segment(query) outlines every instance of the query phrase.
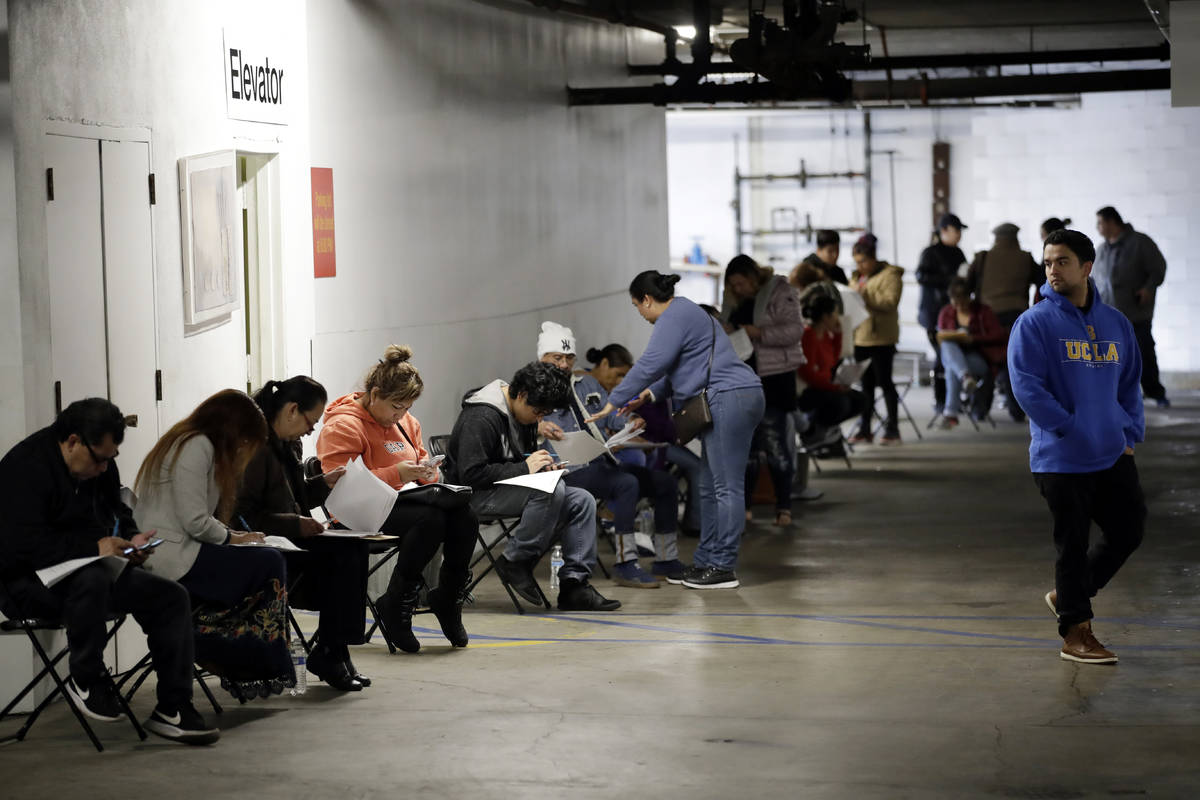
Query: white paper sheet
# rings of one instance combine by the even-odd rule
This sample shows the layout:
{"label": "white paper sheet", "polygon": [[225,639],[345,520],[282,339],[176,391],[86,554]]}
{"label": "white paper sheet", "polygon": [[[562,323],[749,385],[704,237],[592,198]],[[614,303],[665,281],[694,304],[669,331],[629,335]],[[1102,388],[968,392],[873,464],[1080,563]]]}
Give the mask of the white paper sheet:
{"label": "white paper sheet", "polygon": [[352,539],[364,539],[376,541],[383,541],[397,539],[400,537],[375,532],[359,531],[349,531],[337,530],[335,531],[327,531],[317,535],[321,537]]}
{"label": "white paper sheet", "polygon": [[281,536],[267,535],[262,543],[254,542],[243,543],[231,545],[241,547],[269,547],[281,550],[290,551],[300,551],[301,549],[290,540]]}
{"label": "white paper sheet", "polygon": [[516,477],[495,482],[497,486],[502,484],[520,486],[548,493],[554,493],[559,481],[567,474],[564,470],[550,470]]}
{"label": "white paper sheet", "polygon": [[630,420],[623,429],[615,433],[609,437],[605,444],[610,449],[626,444],[631,440],[641,435],[645,425],[638,425],[636,421]]}
{"label": "white paper sheet", "polygon": [[104,565],[109,569],[115,579],[129,562],[125,558],[117,556],[102,556],[98,555],[69,560],[37,571],[36,575],[48,589],[83,567],[100,560],[104,560]]}
{"label": "white paper sheet", "polygon": [[564,434],[564,438],[560,440],[555,440],[550,443],[561,461],[568,462],[572,465],[582,466],[587,464],[607,451],[604,444],[585,431],[572,431]]}
{"label": "white paper sheet", "polygon": [[744,329],[738,328],[728,335],[735,353],[739,360],[746,361],[754,353],[753,344]]}
{"label": "white paper sheet", "polygon": [[843,361],[835,373],[833,380],[834,383],[844,386],[850,386],[857,383],[870,365],[870,358],[861,362]]}
{"label": "white paper sheet", "polygon": [[352,529],[378,531],[386,520],[396,501],[398,492],[367,469],[360,458],[354,458],[346,466],[346,472],[334,487],[325,503],[326,508],[341,523]]}

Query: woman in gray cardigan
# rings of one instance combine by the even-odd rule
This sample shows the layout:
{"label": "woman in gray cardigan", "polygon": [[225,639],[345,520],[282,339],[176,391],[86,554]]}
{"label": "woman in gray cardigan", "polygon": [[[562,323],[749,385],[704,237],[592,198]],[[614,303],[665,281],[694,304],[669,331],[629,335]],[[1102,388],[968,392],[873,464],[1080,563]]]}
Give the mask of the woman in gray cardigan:
{"label": "woman in gray cardigan", "polygon": [[286,612],[287,606],[286,575],[283,557],[274,549],[230,546],[261,544],[263,534],[230,530],[229,524],[237,498],[238,485],[247,464],[267,438],[267,424],[254,400],[237,390],[222,390],[201,403],[192,414],[172,427],[151,450],[139,470],[136,485],[141,497],[134,514],[140,524],[163,539],[151,571],[179,582],[188,590],[193,600],[197,664],[222,677],[222,685],[239,699],[279,692],[296,682],[287,644]]}

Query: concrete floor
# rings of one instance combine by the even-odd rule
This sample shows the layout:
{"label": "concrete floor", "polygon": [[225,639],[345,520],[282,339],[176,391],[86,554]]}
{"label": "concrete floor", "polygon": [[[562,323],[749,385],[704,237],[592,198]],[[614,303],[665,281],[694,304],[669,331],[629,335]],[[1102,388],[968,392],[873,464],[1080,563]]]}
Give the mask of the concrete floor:
{"label": "concrete floor", "polygon": [[[355,651],[355,661],[376,686],[345,697],[319,684],[303,697],[225,705],[222,742],[210,749],[184,748],[153,738],[142,744],[122,725],[100,726],[108,752],[96,755],[61,704],[40,721],[26,742],[0,748],[0,797],[256,797],[607,798],[645,796],[676,798],[1053,798],[1200,797],[1200,616],[1195,609],[1200,555],[1200,398],[1182,398],[1170,412],[1150,411],[1150,440],[1138,453],[1151,513],[1147,542],[1097,601],[1097,636],[1122,657],[1115,668],[1061,662],[1054,622],[1041,601],[1053,578],[1048,515],[1027,473],[1025,428],[1001,420],[998,430],[934,432],[918,444],[908,428],[901,449],[859,448],[852,469],[829,460],[813,482],[826,497],[800,507],[794,529],[777,531],[764,508],[744,541],[740,591],[634,590],[597,584],[626,603],[619,613],[515,616],[495,580],[488,580],[467,620],[473,644],[455,653],[427,626],[422,654],[390,656],[378,641]],[[152,693],[143,689],[136,706],[148,714]],[[909,401],[924,423],[924,396]]]}

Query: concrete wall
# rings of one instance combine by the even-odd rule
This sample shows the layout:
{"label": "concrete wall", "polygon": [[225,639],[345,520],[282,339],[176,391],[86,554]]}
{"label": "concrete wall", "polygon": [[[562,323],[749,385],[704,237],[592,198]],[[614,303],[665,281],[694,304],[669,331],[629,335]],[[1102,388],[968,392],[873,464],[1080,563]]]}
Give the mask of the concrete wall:
{"label": "concrete wall", "polygon": [[666,263],[665,114],[657,108],[567,108],[564,89],[568,83],[625,81],[626,39],[622,28],[533,11],[499,10],[481,2],[416,2],[381,4],[309,1],[312,165],[333,168],[338,277],[316,281],[315,375],[336,395],[361,386],[361,377],[391,341],[412,344],[427,388],[415,410],[428,434],[449,432],[464,390],[511,372],[535,356],[536,331],[542,318],[573,326],[583,348],[619,340],[638,352],[650,332],[629,306],[626,289],[633,273]]}
{"label": "concrete wall", "polygon": [[[968,256],[991,245],[990,229],[1005,220],[1019,225],[1022,247],[1040,250],[1039,223],[1048,216],[1071,217],[1073,226],[1096,238],[1094,211],[1109,203],[1158,242],[1168,260],[1168,277],[1159,294],[1155,328],[1160,364],[1171,381],[1188,385],[1200,381],[1200,322],[1190,310],[1200,296],[1200,269],[1194,263],[1195,220],[1200,211],[1200,139],[1191,134],[1200,127],[1200,112],[1191,108],[1172,109],[1167,91],[1084,95],[1079,109],[1046,110],[996,109],[873,111],[874,227],[880,242],[880,256],[907,268],[902,308],[902,348],[921,349],[925,338],[915,322],[919,290],[914,281],[914,266],[931,233],[931,144],[938,139],[951,143],[951,207],[968,225],[961,247]],[[733,137],[739,135],[741,171],[795,172],[802,157],[811,172],[861,170],[863,161],[861,112],[676,112],[668,117],[671,253],[677,260],[691,247],[691,235],[704,235],[704,247],[722,265],[734,254],[732,213]],[[791,183],[758,192],[757,219],[744,191],[745,221],[768,228],[770,208],[793,206],[811,213],[815,225],[865,223],[863,182],[816,181],[803,193]],[[805,241],[795,248],[787,238],[762,256],[776,255],[781,272],[811,250]],[[893,236],[891,189],[887,158],[880,150],[895,150],[896,231]],[[844,235],[842,265],[850,266],[849,243]]]}
{"label": "concrete wall", "polygon": [[[46,121],[149,129],[158,200],[153,215],[157,294],[159,364],[163,371],[164,399],[158,412],[164,429],[190,411],[200,400],[222,387],[245,387],[244,332],[240,320],[184,338],[177,159],[221,149],[274,151],[280,153],[283,239],[284,291],[289,302],[287,324],[290,362],[307,369],[311,314],[311,233],[307,140],[305,13],[303,4],[266,0],[188,3],[147,0],[80,0],[71,3],[12,0],[10,5],[12,72],[15,115],[17,210],[20,262],[22,357],[25,373],[24,429],[31,431],[52,419],[45,202],[43,140]],[[291,97],[291,118],[286,126],[231,120],[226,116],[222,28],[235,25],[244,32],[268,27],[289,52],[289,78],[297,90]]]}
{"label": "concrete wall", "polygon": [[[16,191],[14,173],[13,96],[11,84],[6,76],[0,83],[0,384],[7,389],[0,394],[0,447],[6,448],[23,437],[25,431],[22,356],[20,286],[17,257]],[[7,35],[7,5],[0,2],[0,31]]]}

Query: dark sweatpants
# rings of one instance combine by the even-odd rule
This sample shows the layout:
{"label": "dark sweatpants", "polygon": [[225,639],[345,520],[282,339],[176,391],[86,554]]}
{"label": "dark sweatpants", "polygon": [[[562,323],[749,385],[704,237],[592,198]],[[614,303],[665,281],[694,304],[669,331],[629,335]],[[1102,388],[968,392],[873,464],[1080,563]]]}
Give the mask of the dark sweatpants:
{"label": "dark sweatpants", "polygon": [[431,505],[398,500],[395,504],[389,516],[381,527],[383,533],[401,537],[400,548],[387,591],[397,590],[401,582],[420,582],[422,571],[441,546],[443,551],[442,575],[460,576],[467,572],[477,539],[478,523],[475,514],[468,505],[454,510],[444,510]]}
{"label": "dark sweatpants", "polygon": [[[1126,453],[1109,469],[1088,473],[1034,473],[1034,478],[1053,515],[1053,536],[1058,555],[1055,572],[1060,635],[1065,635],[1070,627],[1093,618],[1090,599],[1107,584],[1142,541],[1147,510],[1134,458]],[[1089,547],[1089,532],[1094,520],[1102,532],[1098,540]]]}
{"label": "dark sweatpants", "polygon": [[114,614],[131,614],[146,634],[157,677],[156,693],[159,707],[170,713],[191,702],[194,648],[190,603],[187,591],[180,584],[135,567],[126,567],[115,581],[107,567],[100,563],[91,563],[48,589],[34,575],[7,579],[7,586],[18,608],[3,608],[6,616],[15,617],[22,614],[60,619],[66,627],[70,673],[81,687],[87,689],[104,673],[103,652],[107,635],[106,618]]}
{"label": "dark sweatpants", "polygon": [[1155,348],[1155,343],[1152,333],[1152,321],[1145,321],[1132,323],[1142,362],[1141,384],[1145,397],[1156,400],[1165,398],[1166,392],[1160,380]]}
{"label": "dark sweatpants", "polygon": [[319,611],[318,633],[319,641],[328,647],[363,644],[369,550],[367,543],[359,540],[308,537],[294,540],[302,551],[284,551],[289,585],[289,603],[292,607]]}

